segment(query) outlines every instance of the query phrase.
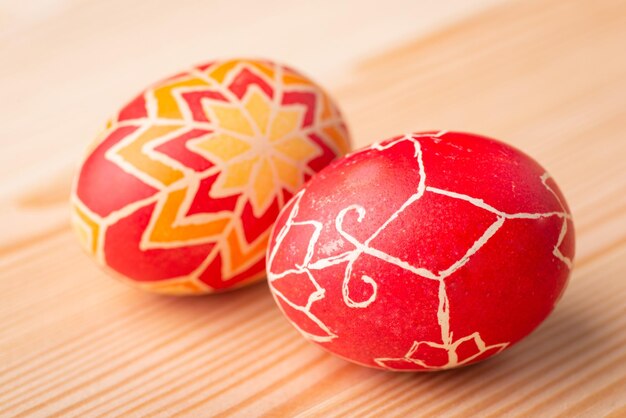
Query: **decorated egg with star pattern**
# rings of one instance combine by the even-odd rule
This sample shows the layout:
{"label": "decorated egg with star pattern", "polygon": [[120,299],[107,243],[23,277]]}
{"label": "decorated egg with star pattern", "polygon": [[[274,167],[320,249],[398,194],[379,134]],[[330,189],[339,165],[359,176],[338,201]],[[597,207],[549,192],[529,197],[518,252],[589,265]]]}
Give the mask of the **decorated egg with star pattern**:
{"label": "decorated egg with star pattern", "polygon": [[434,132],[398,136],[355,152],[332,163],[313,178],[286,205],[275,224],[267,256],[268,283],[278,305],[293,326],[307,339],[339,356],[362,365],[396,371],[433,371],[471,364],[501,352],[526,336],[550,314],[566,286],[574,254],[574,231],[570,211],[554,179],[535,161],[516,149],[501,142],[476,135],[451,132]]}
{"label": "decorated egg with star pattern", "polygon": [[154,84],[130,101],[111,119],[82,162],[72,190],[72,224],[84,247],[100,265],[126,281],[149,291],[172,294],[203,294],[242,286],[265,277],[265,253],[271,228],[280,210],[309,178],[349,149],[349,135],[338,108],[320,86],[291,68],[267,61],[238,59],[213,62],[195,67]]}

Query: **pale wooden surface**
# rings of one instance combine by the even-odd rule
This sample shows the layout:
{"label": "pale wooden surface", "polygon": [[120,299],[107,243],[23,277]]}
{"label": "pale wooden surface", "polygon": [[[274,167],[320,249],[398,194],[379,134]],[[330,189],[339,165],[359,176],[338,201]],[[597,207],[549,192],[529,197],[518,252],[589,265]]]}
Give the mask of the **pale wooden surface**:
{"label": "pale wooden surface", "polygon": [[[378,34],[334,18],[325,30],[345,45],[379,40],[373,53],[362,47],[337,65],[315,65],[324,59],[324,45],[305,54],[283,37],[279,58],[307,68],[333,92],[348,118],[357,145],[410,130],[448,129],[472,131],[503,139],[534,155],[557,179],[572,208],[577,231],[577,256],[570,286],[553,315],[526,340],[494,359],[466,369],[435,374],[392,374],[358,367],[332,357],[304,341],[279,314],[264,284],[221,296],[179,299],[145,295],[106,277],[79,248],[68,227],[66,198],[76,158],[112,110],[145,83],[201,59],[199,47],[163,45],[168,24],[184,29],[181,16],[162,6],[141,18],[146,1],[102,3],[70,1],[67,9],[41,17],[28,28],[15,24],[0,32],[1,139],[0,175],[0,415],[71,416],[219,415],[332,416],[513,415],[626,416],[626,52],[626,2],[605,0],[580,1],[540,0],[481,4],[457,14],[434,10],[431,22],[412,32],[410,19],[425,19],[419,8],[388,11],[405,17],[377,28],[396,31],[381,43]],[[155,35],[171,57],[154,52],[146,41],[142,60],[133,60],[137,39],[128,25],[147,35]],[[131,2],[135,10],[115,26],[115,11]],[[372,8],[358,15],[364,25],[384,13]],[[319,19],[332,2],[308,12]],[[201,4],[181,2],[188,15]],[[327,52],[337,59],[341,51],[331,44]],[[191,29],[174,39],[198,34]],[[0,8],[0,23],[8,21]],[[272,56],[269,46],[262,54]]]}

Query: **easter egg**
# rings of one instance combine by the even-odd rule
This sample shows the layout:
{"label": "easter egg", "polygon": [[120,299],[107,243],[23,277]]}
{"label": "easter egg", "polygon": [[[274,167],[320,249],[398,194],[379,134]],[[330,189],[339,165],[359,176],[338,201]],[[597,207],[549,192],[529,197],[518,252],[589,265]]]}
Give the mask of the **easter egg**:
{"label": "easter egg", "polygon": [[569,209],[555,182],[537,162],[509,145],[477,135],[442,131],[398,136],[340,158],[316,175],[282,210],[274,227],[267,256],[268,282],[276,302],[293,326],[306,338],[334,354],[361,365],[397,371],[428,371],[458,367],[485,359],[515,344],[539,325],[553,309],[566,286],[574,254],[574,230]]}
{"label": "easter egg", "polygon": [[146,290],[171,294],[202,294],[239,287],[265,277],[265,253],[271,228],[281,208],[309,177],[349,150],[349,136],[338,108],[320,86],[291,68],[267,61],[225,60],[198,66],[153,84],[129,102],[111,119],[82,162],[72,192],[72,223],[84,247],[100,265],[124,280]]}

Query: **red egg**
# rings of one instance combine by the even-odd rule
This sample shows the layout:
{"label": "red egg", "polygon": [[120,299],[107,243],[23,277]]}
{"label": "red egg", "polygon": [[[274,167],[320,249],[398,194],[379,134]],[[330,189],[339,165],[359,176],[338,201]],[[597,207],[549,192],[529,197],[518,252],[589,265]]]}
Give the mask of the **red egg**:
{"label": "red egg", "polygon": [[574,254],[574,230],[569,209],[555,182],[536,161],[511,146],[489,138],[466,133],[440,132],[398,136],[345,156],[321,171],[284,207],[274,227],[267,256],[268,282],[278,305],[299,333],[332,353],[359,364],[377,368],[404,371],[439,370],[470,364],[498,353],[524,338],[550,314],[566,286]]}
{"label": "red egg", "polygon": [[77,175],[72,194],[72,223],[84,247],[100,265],[132,285],[149,291],[171,294],[201,294],[229,290],[265,278],[265,255],[271,227],[280,210],[307,179],[349,149],[349,136],[338,108],[322,87],[291,68],[268,61],[234,59],[212,62],[194,67],[151,85],[117,112],[86,156]]}

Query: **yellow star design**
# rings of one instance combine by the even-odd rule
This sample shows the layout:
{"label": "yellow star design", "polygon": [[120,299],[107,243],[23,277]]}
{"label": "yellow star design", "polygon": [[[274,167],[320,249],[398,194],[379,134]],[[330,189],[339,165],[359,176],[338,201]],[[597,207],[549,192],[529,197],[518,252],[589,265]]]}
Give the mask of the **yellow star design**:
{"label": "yellow star design", "polygon": [[219,160],[222,170],[211,192],[211,196],[218,197],[241,193],[247,196],[252,205],[255,215],[259,216],[266,211],[276,195],[280,196],[282,188],[294,193],[304,181],[303,172],[307,170],[307,163],[321,154],[321,150],[308,138],[299,131],[305,110],[300,106],[278,106],[259,90],[252,90],[240,105],[212,102],[206,107],[210,120],[217,126],[214,134],[190,145],[196,151],[205,154],[213,161]]}

